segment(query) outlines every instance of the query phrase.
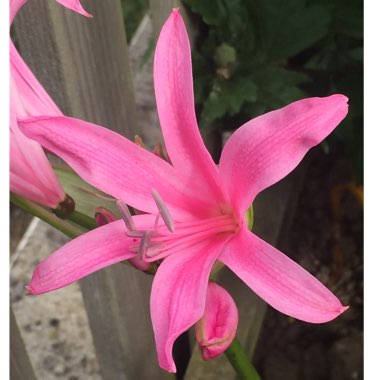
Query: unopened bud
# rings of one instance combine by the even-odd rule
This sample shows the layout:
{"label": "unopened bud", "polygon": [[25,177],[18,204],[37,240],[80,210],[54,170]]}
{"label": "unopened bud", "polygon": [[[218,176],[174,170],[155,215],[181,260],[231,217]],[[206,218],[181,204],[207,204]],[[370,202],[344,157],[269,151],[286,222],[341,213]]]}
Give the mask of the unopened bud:
{"label": "unopened bud", "polygon": [[212,359],[220,355],[229,347],[235,336],[238,323],[238,311],[234,301],[228,292],[223,288],[215,283],[208,283],[204,316],[195,324],[196,337],[203,359],[208,360]]}
{"label": "unopened bud", "polygon": [[114,214],[105,208],[103,207],[99,207],[95,209],[95,221],[97,226],[102,226],[118,219]]}

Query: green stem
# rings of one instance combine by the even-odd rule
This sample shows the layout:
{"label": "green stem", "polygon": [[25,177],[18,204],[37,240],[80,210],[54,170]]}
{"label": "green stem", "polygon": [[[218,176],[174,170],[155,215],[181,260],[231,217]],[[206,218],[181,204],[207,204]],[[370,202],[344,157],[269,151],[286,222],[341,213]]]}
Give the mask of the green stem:
{"label": "green stem", "polygon": [[229,347],[225,352],[225,354],[241,380],[259,380],[261,379],[259,375],[253,366],[250,360],[247,356],[245,352],[237,338],[235,338]]}
{"label": "green stem", "polygon": [[84,214],[78,211],[74,210],[67,218],[69,220],[89,230],[95,229],[97,226],[95,220],[87,215]]}
{"label": "green stem", "polygon": [[81,235],[87,231],[73,225],[69,222],[58,217],[49,210],[31,201],[22,198],[11,192],[10,198],[11,202],[29,213],[37,217],[51,225],[71,238],[77,237]]}

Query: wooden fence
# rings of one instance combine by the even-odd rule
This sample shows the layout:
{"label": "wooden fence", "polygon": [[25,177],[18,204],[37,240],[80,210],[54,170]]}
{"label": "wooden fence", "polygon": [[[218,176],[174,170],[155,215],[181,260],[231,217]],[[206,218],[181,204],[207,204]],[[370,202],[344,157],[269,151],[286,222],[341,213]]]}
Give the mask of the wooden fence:
{"label": "wooden fence", "polygon": [[[31,0],[20,12],[15,22],[15,33],[20,51],[41,82],[65,114],[100,124],[132,138],[136,133],[146,136],[157,133],[158,123],[148,132],[140,129],[130,59],[124,30],[120,0],[94,0],[82,1],[86,10],[94,16],[90,20],[65,9],[52,0]],[[160,369],[157,362],[149,311],[149,297],[152,278],[121,263],[95,273],[81,280],[80,284],[102,378],[106,380],[127,380],[170,379],[175,377]],[[263,194],[255,201],[255,209],[257,232],[268,241],[275,244],[281,236],[284,215],[289,212],[295,193],[294,189],[302,177],[301,172],[297,172]],[[246,349],[253,354],[258,335],[265,313],[265,304],[229,271],[224,270],[220,283],[227,288],[237,303],[240,317],[238,335]],[[189,362],[184,379],[234,379],[234,372],[224,357],[204,364],[195,348],[194,340],[190,339],[191,356],[184,360]],[[11,380],[35,379],[29,359],[18,330],[17,323],[11,311]],[[150,0],[150,14],[155,37],[174,6],[179,6],[176,0]]]}

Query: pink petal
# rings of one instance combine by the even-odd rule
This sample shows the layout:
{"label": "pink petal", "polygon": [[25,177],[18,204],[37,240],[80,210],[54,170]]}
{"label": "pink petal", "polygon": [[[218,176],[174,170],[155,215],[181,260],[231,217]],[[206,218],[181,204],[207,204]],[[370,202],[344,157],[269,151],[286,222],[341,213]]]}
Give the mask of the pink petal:
{"label": "pink petal", "polygon": [[118,134],[105,128],[77,119],[66,117],[35,117],[18,120],[20,128],[25,135],[37,141],[46,148],[63,159],[86,181],[96,187],[135,208],[144,211],[157,214],[157,206],[152,196],[152,190],[156,189],[164,201],[169,207],[173,217],[187,215],[200,212],[208,206],[201,189],[186,181],[170,164]]}
{"label": "pink petal", "polygon": [[[32,281],[27,287],[30,293],[35,294],[40,294],[64,287],[100,269],[118,262],[129,259],[136,255],[127,250],[133,239],[126,236],[126,228],[123,220],[119,220],[98,228],[82,235],[71,241],[50,255],[37,266],[33,274]],[[146,228],[154,223],[154,217],[149,215],[142,215],[134,217],[138,228]]]}
{"label": "pink petal", "polygon": [[10,0],[9,6],[10,16],[10,25],[12,24],[15,17],[19,10],[25,5],[28,0]]}
{"label": "pink petal", "polygon": [[[65,197],[64,191],[47,158],[41,146],[36,142],[25,137],[19,130],[17,123],[16,116],[27,115],[37,115],[42,114],[61,115],[61,112],[27,66],[13,45],[12,41],[10,41],[10,103],[11,107],[10,114],[10,148],[11,190],[20,195],[49,207],[55,208]],[[36,194],[35,188],[39,189],[41,195]]]}
{"label": "pink petal", "polygon": [[11,104],[10,121],[10,190],[19,195],[48,207],[55,208],[65,199],[65,193],[46,156],[41,146],[36,142],[27,138],[19,131],[16,120],[16,117]]}
{"label": "pink petal", "polygon": [[347,99],[344,95],[333,95],[325,98],[309,98],[295,102],[281,109],[267,113],[248,122],[238,129],[229,139],[222,153],[219,166],[221,177],[229,193],[234,206],[243,213],[247,210],[255,197],[259,192],[275,183],[287,175],[297,166],[309,149],[318,144],[331,133],[347,114],[348,110]]}
{"label": "pink petal", "polygon": [[10,191],[22,197],[37,203],[53,209],[57,208],[58,204],[64,200],[64,196],[62,199],[57,195],[51,193],[50,190],[51,189],[38,187],[33,183],[33,178],[24,178],[11,171],[10,174]]}
{"label": "pink petal", "polygon": [[[56,0],[57,2],[66,7],[70,9],[87,17],[92,17],[91,15],[84,10],[79,0]],[[10,0],[10,23],[11,25],[14,19],[14,18],[20,9],[25,5],[28,0]]]}
{"label": "pink petal", "polygon": [[11,79],[10,84],[11,102],[17,115],[17,116],[44,115],[59,116],[63,114],[36,78],[24,61],[16,49],[12,41],[10,41],[10,75]]}
{"label": "pink petal", "polygon": [[235,302],[227,291],[223,288],[215,283],[209,283],[207,291],[205,311],[201,320],[196,323],[196,338],[204,360],[210,360],[222,354],[229,346],[235,337],[238,324],[238,311]]}
{"label": "pink petal", "polygon": [[208,279],[212,266],[219,254],[222,247],[225,243],[225,239],[221,238],[211,241],[207,241],[174,254],[166,258],[160,266],[154,278],[151,294],[151,314],[157,349],[159,365],[164,369],[170,372],[176,372],[176,367],[172,357],[172,350],[174,342],[180,334],[187,330],[201,318],[204,312]]}
{"label": "pink petal", "polygon": [[245,229],[228,242],[219,259],[241,278],[249,287],[269,304],[280,312],[301,320],[314,323],[320,323],[329,321],[335,318],[347,309],[340,302],[335,295],[314,277],[300,266],[278,250]]}
{"label": "pink petal", "polygon": [[204,145],[197,124],[194,105],[193,85],[190,44],[184,23],[178,9],[174,9],[162,29],[156,47],[154,59],[154,83],[158,114],[168,154],[173,165],[184,173],[189,182],[194,181],[194,178],[210,191],[209,197],[215,201],[221,197],[218,174],[215,164]]}
{"label": "pink petal", "polygon": [[68,8],[84,16],[88,17],[92,17],[92,15],[86,12],[82,6],[79,0],[55,0],[59,3],[67,8]]}

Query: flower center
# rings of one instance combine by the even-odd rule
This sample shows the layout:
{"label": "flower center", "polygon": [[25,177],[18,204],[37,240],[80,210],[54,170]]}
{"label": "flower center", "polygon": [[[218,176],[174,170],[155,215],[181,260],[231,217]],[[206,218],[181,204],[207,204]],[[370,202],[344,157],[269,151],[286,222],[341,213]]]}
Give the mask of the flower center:
{"label": "flower center", "polygon": [[[139,257],[145,261],[150,262],[158,260],[187,248],[207,239],[210,239],[217,235],[223,234],[229,236],[235,233],[239,230],[240,226],[239,222],[232,213],[221,213],[216,216],[188,221],[174,221],[171,216],[168,208],[164,203],[157,192],[153,189],[152,194],[157,205],[158,213],[154,224],[151,229],[145,230],[140,230],[136,229],[130,215],[125,218],[125,209],[121,211],[127,227],[127,236],[131,237],[133,241],[129,247],[130,251],[137,253]],[[164,223],[159,223],[160,217]]]}

